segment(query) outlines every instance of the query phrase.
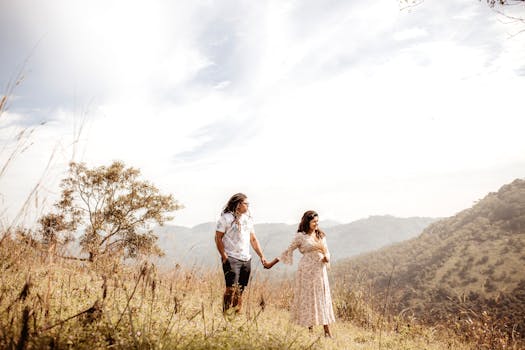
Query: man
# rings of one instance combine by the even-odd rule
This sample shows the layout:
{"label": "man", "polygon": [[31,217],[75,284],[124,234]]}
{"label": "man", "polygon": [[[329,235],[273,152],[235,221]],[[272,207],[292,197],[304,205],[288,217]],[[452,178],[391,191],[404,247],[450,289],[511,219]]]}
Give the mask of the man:
{"label": "man", "polygon": [[263,265],[267,264],[257,239],[254,232],[254,227],[252,219],[248,212],[249,204],[247,200],[247,196],[241,193],[237,193],[230,198],[221,214],[217,224],[215,239],[216,245],[222,260],[222,264],[226,285],[223,301],[223,312],[225,312],[231,307],[235,308],[236,313],[240,312],[242,304],[242,294],[249,281],[251,266],[250,243],[256,253],[260,258]]}

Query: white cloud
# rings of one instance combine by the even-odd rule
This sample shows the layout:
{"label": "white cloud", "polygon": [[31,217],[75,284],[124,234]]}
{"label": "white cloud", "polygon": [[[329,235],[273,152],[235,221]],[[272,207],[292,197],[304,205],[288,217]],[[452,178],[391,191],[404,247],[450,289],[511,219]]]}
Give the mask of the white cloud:
{"label": "white cloud", "polygon": [[421,28],[415,27],[417,28],[411,28],[396,32],[393,35],[394,39],[400,41],[407,40],[424,37],[428,35],[427,31]]}
{"label": "white cloud", "polygon": [[[52,121],[35,136],[35,148],[28,150],[9,174],[7,198],[23,198],[21,183],[34,184],[49,155],[60,139],[54,182],[71,156],[70,144],[74,141],[75,119],[78,127],[78,105],[71,106],[71,95],[81,103],[94,99],[82,137],[76,144],[76,158],[97,166],[118,159],[141,169],[144,175],[166,192],[172,192],[188,207],[177,216],[180,224],[195,224],[213,219],[230,194],[241,190],[251,195],[257,221],[294,221],[305,209],[312,208],[343,222],[371,214],[419,215],[442,216],[469,204],[468,198],[490,191],[517,176],[525,148],[520,132],[524,128],[519,93],[525,89],[525,78],[516,74],[525,57],[522,38],[504,41],[506,28],[483,5],[471,1],[450,5],[440,2],[425,2],[409,13],[399,12],[396,2],[382,0],[371,3],[280,1],[244,4],[203,2],[188,4],[166,2],[86,3],[63,1],[41,8],[25,2],[17,3],[16,17],[28,44],[43,35],[33,61],[37,88],[31,94],[54,97],[56,105],[37,105]],[[15,124],[31,109],[19,109],[7,116]],[[467,185],[475,172],[492,177]],[[51,198],[56,191],[50,183],[48,193]],[[30,103],[32,96],[26,93],[24,100]],[[0,129],[2,136],[11,129]]]}

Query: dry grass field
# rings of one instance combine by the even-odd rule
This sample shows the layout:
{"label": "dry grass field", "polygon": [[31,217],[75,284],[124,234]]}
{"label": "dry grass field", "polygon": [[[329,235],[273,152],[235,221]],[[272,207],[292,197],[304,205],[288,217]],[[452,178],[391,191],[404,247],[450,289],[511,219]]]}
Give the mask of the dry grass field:
{"label": "dry grass field", "polygon": [[222,313],[221,306],[223,286],[222,274],[219,270],[213,271],[186,270],[179,267],[160,273],[152,263],[125,266],[109,259],[92,263],[64,260],[50,262],[49,257],[30,240],[4,234],[0,243],[0,348],[9,349],[259,349],[476,349],[477,345],[466,342],[446,328],[420,326],[412,320],[388,317],[374,311],[373,305],[369,305],[363,295],[344,288],[336,283],[333,287],[334,303],[338,319],[333,329],[335,338],[324,339],[320,325],[312,333],[289,322],[288,306],[293,294],[290,281],[271,281],[259,279],[256,269],[250,286],[245,293],[245,307],[239,315]]}

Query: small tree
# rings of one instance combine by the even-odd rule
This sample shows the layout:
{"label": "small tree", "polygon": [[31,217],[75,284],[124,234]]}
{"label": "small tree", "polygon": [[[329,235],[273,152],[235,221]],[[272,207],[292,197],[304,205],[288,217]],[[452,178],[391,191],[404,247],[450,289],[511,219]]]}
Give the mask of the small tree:
{"label": "small tree", "polygon": [[75,229],[72,222],[68,222],[65,218],[64,214],[48,213],[40,218],[38,221],[41,227],[40,234],[42,238],[41,243],[45,248],[46,246],[50,261],[52,261],[52,257],[57,253],[57,248],[63,247],[74,240],[72,233]]}
{"label": "small tree", "polygon": [[126,168],[122,162],[115,162],[108,167],[103,166],[89,170],[85,164],[72,162],[69,169],[69,176],[61,182],[61,198],[55,205],[59,214],[47,214],[40,221],[45,239],[52,243],[57,241],[57,234],[75,231],[81,227],[84,232],[80,239],[81,251],[88,254],[88,258],[80,258],[84,260],[95,261],[98,257],[110,254],[116,254],[126,258],[134,258],[140,255],[163,255],[156,243],[157,238],[150,227],[155,223],[163,225],[166,220],[173,219],[167,214],[183,207],[170,195],[162,195],[155,186],[139,179],[140,171],[133,168]]}

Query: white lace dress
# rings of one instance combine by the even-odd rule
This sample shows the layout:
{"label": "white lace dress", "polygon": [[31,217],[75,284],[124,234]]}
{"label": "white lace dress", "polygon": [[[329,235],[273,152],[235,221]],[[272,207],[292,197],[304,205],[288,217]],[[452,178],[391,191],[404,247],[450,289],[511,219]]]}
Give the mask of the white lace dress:
{"label": "white lace dress", "polygon": [[287,250],[282,253],[279,260],[286,264],[293,264],[293,250],[298,249],[302,254],[295,277],[294,296],[291,308],[291,315],[292,321],[299,325],[308,327],[316,325],[323,325],[335,322],[331,296],[327,273],[327,264],[322,262],[323,252],[328,258],[330,257],[325,238],[319,241],[312,235],[308,235],[300,232],[295,235],[293,240]]}

